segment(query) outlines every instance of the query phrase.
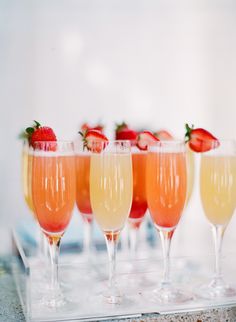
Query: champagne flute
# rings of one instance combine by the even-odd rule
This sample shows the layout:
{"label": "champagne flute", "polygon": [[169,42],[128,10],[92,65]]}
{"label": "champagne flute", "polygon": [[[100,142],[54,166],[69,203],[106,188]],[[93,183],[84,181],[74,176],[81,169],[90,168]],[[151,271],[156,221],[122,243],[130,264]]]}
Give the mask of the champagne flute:
{"label": "champagne flute", "polygon": [[202,205],[206,216],[211,225],[215,248],[215,273],[210,283],[201,287],[200,293],[203,297],[210,298],[236,296],[236,290],[233,288],[227,285],[223,278],[221,267],[221,251],[223,238],[226,228],[228,225],[234,212],[236,205],[236,142],[233,140],[222,140],[218,147],[218,142],[214,141],[210,142],[212,149],[208,152],[202,153],[201,157],[200,176],[200,190]]}
{"label": "champagne flute", "polygon": [[186,161],[185,146],[184,142],[172,140],[174,141],[167,141],[157,142],[151,146],[149,146],[147,158],[146,187],[148,206],[154,225],[161,237],[164,259],[164,272],[161,284],[154,292],[156,300],[161,303],[181,303],[186,301],[190,298],[180,290],[176,289],[172,284],[170,278],[169,258],[171,241],[175,230],[181,217],[185,204],[187,188],[187,178]]}
{"label": "champagne flute", "polygon": [[[30,147],[28,140],[24,140],[23,142],[22,153],[22,160],[21,164],[22,172],[23,192],[25,201],[31,213],[36,221],[37,221],[37,219],[33,203],[32,192],[32,172],[33,160],[32,147]],[[45,237],[39,228],[39,237],[38,254],[36,255],[46,258],[47,254],[47,247]]]}
{"label": "champagne flute", "polygon": [[43,305],[54,308],[64,305],[65,301],[59,286],[58,277],[58,262],[59,250],[61,239],[70,221],[75,201],[75,164],[73,142],[60,141],[54,142],[42,141],[34,143],[32,175],[32,193],[35,212],[42,231],[46,236],[49,244],[49,249],[51,264],[51,281],[50,286],[46,289],[46,293],[43,298]]}
{"label": "champagne flute", "polygon": [[83,221],[83,230],[84,234],[83,241],[83,251],[86,258],[90,260],[92,245],[92,235],[93,217],[91,205],[90,200],[90,161],[91,153],[84,146],[82,140],[75,140],[75,149],[76,157],[75,155],[76,165],[76,201],[77,207],[82,217]]}
{"label": "champagne flute", "polygon": [[103,232],[105,237],[109,259],[109,282],[108,287],[103,294],[108,303],[115,304],[120,302],[122,298],[122,295],[117,286],[115,273],[116,263],[116,250],[119,237],[121,230],[122,230],[129,215],[132,199],[132,166],[130,146],[130,141],[115,141],[113,142],[98,142],[93,145],[95,151],[101,150],[101,153],[92,153],[91,157],[90,180],[90,190],[91,204],[95,219]]}

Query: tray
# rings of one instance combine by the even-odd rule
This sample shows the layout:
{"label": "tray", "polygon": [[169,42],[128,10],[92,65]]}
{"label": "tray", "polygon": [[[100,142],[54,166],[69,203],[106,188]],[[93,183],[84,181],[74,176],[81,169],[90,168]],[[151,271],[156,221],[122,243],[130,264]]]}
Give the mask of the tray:
{"label": "tray", "polygon": [[[123,254],[118,252],[117,271],[117,280],[124,297],[123,301],[117,305],[113,305],[106,303],[101,293],[105,287],[107,278],[107,255],[105,251],[96,251],[89,265],[82,254],[69,251],[70,247],[66,246],[60,255],[59,276],[63,291],[67,300],[66,304],[62,308],[52,309],[42,306],[42,294],[48,279],[49,274],[45,260],[36,258],[26,246],[22,237],[15,229],[12,234],[15,257],[12,264],[12,270],[21,304],[27,321],[93,321],[127,318],[138,318],[150,314],[166,314],[206,310],[211,308],[236,305],[236,297],[226,298],[221,298],[217,300],[209,300],[201,298],[194,293],[200,286],[210,280],[214,263],[214,256],[192,258],[188,257],[176,258],[171,259],[171,277],[177,287],[183,288],[192,296],[192,300],[184,304],[166,305],[157,303],[153,296],[153,290],[161,280],[163,264],[161,256],[156,256],[157,251],[150,248],[146,253],[145,258],[137,260],[127,260]],[[228,283],[235,285],[236,281],[235,271],[236,265],[235,256],[229,252],[222,258],[224,274]]]}

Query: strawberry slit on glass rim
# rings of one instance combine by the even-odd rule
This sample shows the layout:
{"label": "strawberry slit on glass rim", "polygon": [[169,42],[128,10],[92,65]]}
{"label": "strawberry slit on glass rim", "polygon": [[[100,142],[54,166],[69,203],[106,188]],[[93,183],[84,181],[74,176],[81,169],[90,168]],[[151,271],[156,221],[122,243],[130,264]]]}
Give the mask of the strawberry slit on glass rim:
{"label": "strawberry slit on glass rim", "polygon": [[90,130],[96,130],[102,132],[103,132],[104,128],[104,125],[99,123],[100,124],[94,125],[96,126],[91,126],[87,123],[83,123],[81,126],[81,132],[84,133],[85,133]]}
{"label": "strawberry slit on glass rim", "polygon": [[158,140],[174,140],[174,138],[172,134],[171,134],[166,130],[159,130],[159,131],[152,133],[158,138],[160,139]]}
{"label": "strawberry slit on glass rim", "polygon": [[139,133],[137,141],[137,146],[140,150],[145,151],[148,149],[148,146],[152,145],[157,142],[160,142],[160,140],[153,134],[149,131],[144,131]]}
{"label": "strawberry slit on glass rim", "polygon": [[220,143],[219,140],[208,131],[202,128],[198,128],[194,129],[194,126],[190,127],[188,126],[190,125],[186,124],[185,127],[186,128],[185,141],[189,146],[192,151],[197,152],[206,152],[216,148],[219,147]]}
{"label": "strawberry slit on glass rim", "polygon": [[99,153],[108,145],[108,139],[104,134],[97,130],[88,130],[85,135],[81,135],[83,136],[84,146],[84,148],[87,148],[87,150],[92,152]]}

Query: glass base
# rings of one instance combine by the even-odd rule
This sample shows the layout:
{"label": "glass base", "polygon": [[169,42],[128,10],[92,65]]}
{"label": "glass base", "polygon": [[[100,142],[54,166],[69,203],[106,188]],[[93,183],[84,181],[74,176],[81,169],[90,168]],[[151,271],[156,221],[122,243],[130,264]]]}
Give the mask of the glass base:
{"label": "glass base", "polygon": [[175,288],[171,286],[166,287],[166,286],[161,285],[161,286],[153,291],[154,297],[153,295],[153,300],[161,304],[178,304],[185,303],[192,300],[193,298],[194,297],[190,294],[179,289]]}
{"label": "glass base", "polygon": [[209,284],[200,286],[199,290],[197,291],[197,295],[205,299],[227,298],[234,297],[236,296],[236,289],[226,284],[222,278],[214,278]]}
{"label": "glass base", "polygon": [[102,292],[102,294],[105,299],[107,303],[112,304],[120,304],[122,302],[122,298],[123,298],[122,294],[119,289],[118,290],[117,286],[116,286],[112,288],[108,287]]}
{"label": "glass base", "polygon": [[64,306],[66,303],[66,301],[60,289],[61,288],[56,289],[48,288],[46,287],[45,294],[44,294],[40,303],[40,306],[45,306],[49,308],[58,308]]}

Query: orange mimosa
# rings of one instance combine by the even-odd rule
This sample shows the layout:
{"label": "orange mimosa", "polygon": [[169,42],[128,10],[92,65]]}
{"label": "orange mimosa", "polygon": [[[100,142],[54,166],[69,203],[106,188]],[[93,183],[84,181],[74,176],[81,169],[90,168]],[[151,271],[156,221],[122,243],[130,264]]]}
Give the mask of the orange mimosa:
{"label": "orange mimosa", "polygon": [[184,141],[172,140],[174,141],[164,141],[158,142],[148,147],[147,163],[146,180],[147,198],[149,210],[155,227],[158,231],[161,238],[164,260],[164,264],[163,279],[159,286],[154,292],[156,300],[162,303],[181,303],[192,299],[188,295],[172,286],[170,278],[170,268],[169,261],[171,241],[176,227],[180,219],[185,205],[187,190],[187,178],[186,155],[186,150]]}
{"label": "orange mimosa", "polygon": [[187,186],[186,165],[185,154],[172,152],[160,154],[153,152],[149,152],[147,158],[147,171],[146,184],[148,205],[154,224],[160,227],[167,228],[175,227],[179,222],[185,202]]}
{"label": "orange mimosa", "polygon": [[50,233],[59,235],[63,234],[70,221],[75,200],[75,164],[74,155],[66,154],[56,154],[53,152],[39,152],[34,154],[33,160],[32,183],[32,191],[35,210],[40,226],[45,233]]}

